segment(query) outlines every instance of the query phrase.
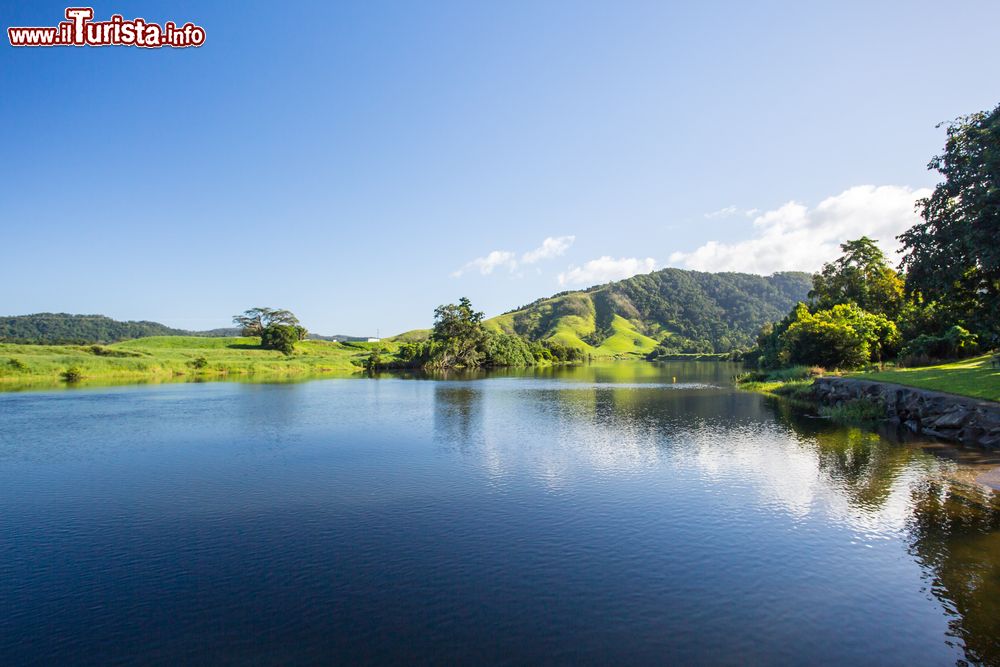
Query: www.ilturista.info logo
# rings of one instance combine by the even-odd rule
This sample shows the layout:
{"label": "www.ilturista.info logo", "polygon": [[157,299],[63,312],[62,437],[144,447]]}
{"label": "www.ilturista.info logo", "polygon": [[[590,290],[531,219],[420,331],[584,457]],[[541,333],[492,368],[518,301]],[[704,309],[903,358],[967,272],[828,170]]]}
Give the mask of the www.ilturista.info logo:
{"label": "www.ilturista.info logo", "polygon": [[189,22],[181,26],[169,20],[162,26],[155,23],[147,23],[142,17],[126,21],[122,15],[113,14],[108,21],[92,21],[95,12],[89,7],[70,7],[65,10],[66,21],[61,21],[56,27],[9,27],[7,31],[11,46],[19,47],[88,46],[134,46],[146,48],[175,47],[175,48],[198,47],[205,43],[206,35],[205,29]]}

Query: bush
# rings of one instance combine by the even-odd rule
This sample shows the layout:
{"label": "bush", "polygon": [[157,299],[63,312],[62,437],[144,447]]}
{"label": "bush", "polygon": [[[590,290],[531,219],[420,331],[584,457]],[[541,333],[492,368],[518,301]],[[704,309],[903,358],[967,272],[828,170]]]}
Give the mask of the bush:
{"label": "bush", "polygon": [[484,344],[485,352],[485,365],[498,367],[505,366],[529,366],[535,364],[535,358],[528,344],[520,337],[504,333],[488,333]]}
{"label": "bush", "polygon": [[271,324],[264,328],[261,337],[261,348],[280,351],[286,355],[291,355],[294,351],[295,344],[299,339],[300,332],[298,327],[293,325],[279,324]]}
{"label": "bush", "polygon": [[203,369],[208,366],[208,360],[204,356],[200,356],[187,363],[192,367],[197,370]]}
{"label": "bush", "polygon": [[70,383],[77,382],[84,378],[82,371],[79,367],[73,366],[63,371],[61,374],[62,379]]}
{"label": "bush", "polygon": [[382,349],[378,348],[372,350],[365,363],[365,367],[369,372],[373,372],[379,369],[379,367],[383,365],[382,353]]}
{"label": "bush", "polygon": [[27,365],[18,359],[14,358],[10,358],[7,364],[9,368],[10,368],[16,371],[23,371],[27,369]]}
{"label": "bush", "polygon": [[427,341],[423,342],[404,342],[399,344],[396,351],[396,358],[402,364],[410,366],[421,366],[429,360],[431,344]]}
{"label": "bush", "polygon": [[892,355],[898,346],[899,336],[895,324],[884,316],[867,312],[852,304],[838,304],[829,309],[812,313],[806,305],[800,303],[789,315],[780,322],[765,328],[758,338],[759,364],[762,368],[771,368],[794,364],[815,365],[831,368],[856,368],[870,361],[881,362],[883,358]]}
{"label": "bush", "polygon": [[977,337],[961,326],[954,325],[941,336],[935,336],[924,334],[918,336],[907,343],[900,352],[902,364],[911,366],[928,364],[938,360],[971,356],[979,352],[979,347]]}
{"label": "bush", "polygon": [[137,357],[141,356],[139,353],[108,348],[100,345],[91,345],[86,350],[97,356],[122,358],[129,357]]}

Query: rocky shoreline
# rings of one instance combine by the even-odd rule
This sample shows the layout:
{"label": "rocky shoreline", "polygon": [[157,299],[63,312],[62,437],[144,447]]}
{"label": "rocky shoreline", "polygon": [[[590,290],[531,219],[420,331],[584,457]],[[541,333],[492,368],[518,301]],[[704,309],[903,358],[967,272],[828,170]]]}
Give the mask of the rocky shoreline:
{"label": "rocky shoreline", "polygon": [[1000,448],[1000,403],[888,383],[836,377],[822,377],[816,379],[810,389],[810,398],[821,405],[840,406],[851,401],[869,401],[884,407],[886,420],[901,425],[913,432],[964,445],[994,450]]}

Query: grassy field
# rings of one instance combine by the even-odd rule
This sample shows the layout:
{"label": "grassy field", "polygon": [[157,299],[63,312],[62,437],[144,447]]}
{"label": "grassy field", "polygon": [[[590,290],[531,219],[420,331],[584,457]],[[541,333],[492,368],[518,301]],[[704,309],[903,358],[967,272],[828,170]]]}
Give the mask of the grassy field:
{"label": "grassy field", "polygon": [[990,362],[994,355],[984,355],[979,357],[933,366],[887,370],[881,372],[859,373],[849,375],[854,378],[887,382],[995,401],[1000,401],[1000,368],[992,367]]}
{"label": "grassy field", "polygon": [[0,344],[0,387],[63,382],[69,371],[81,381],[138,380],[164,380],[174,378],[216,378],[228,376],[246,376],[287,377],[321,375],[346,375],[360,371],[371,350],[371,344],[318,341],[303,341],[297,344],[294,354],[287,356],[279,352],[261,349],[257,338],[213,338],[178,336],[165,336],[136,339],[109,345],[32,345]]}

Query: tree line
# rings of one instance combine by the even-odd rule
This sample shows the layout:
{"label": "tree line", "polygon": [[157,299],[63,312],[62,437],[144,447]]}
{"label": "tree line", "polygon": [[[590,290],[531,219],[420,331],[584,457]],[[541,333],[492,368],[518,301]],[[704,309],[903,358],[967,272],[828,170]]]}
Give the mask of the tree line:
{"label": "tree line", "polygon": [[483,323],[484,313],[475,310],[468,298],[462,297],[457,304],[444,304],[435,309],[433,329],[428,341],[404,342],[398,344],[394,361],[388,364],[384,363],[377,351],[368,364],[373,367],[390,365],[436,369],[517,366],[529,366],[541,362],[566,363],[586,360],[586,354],[581,349],[552,342],[530,341],[518,335],[495,331],[486,328]]}
{"label": "tree line", "polygon": [[874,240],[865,237],[843,243],[841,257],[826,265],[814,276],[808,302],[799,303],[783,320],[764,326],[748,358],[764,369],[798,364],[822,366],[826,368],[853,368],[894,358],[906,366],[970,356],[1000,344],[1000,125],[1000,104],[992,110],[964,116],[948,124],[945,150],[927,165],[944,177],[930,196],[916,202],[921,221],[898,237],[904,253],[899,270],[893,268]]}

